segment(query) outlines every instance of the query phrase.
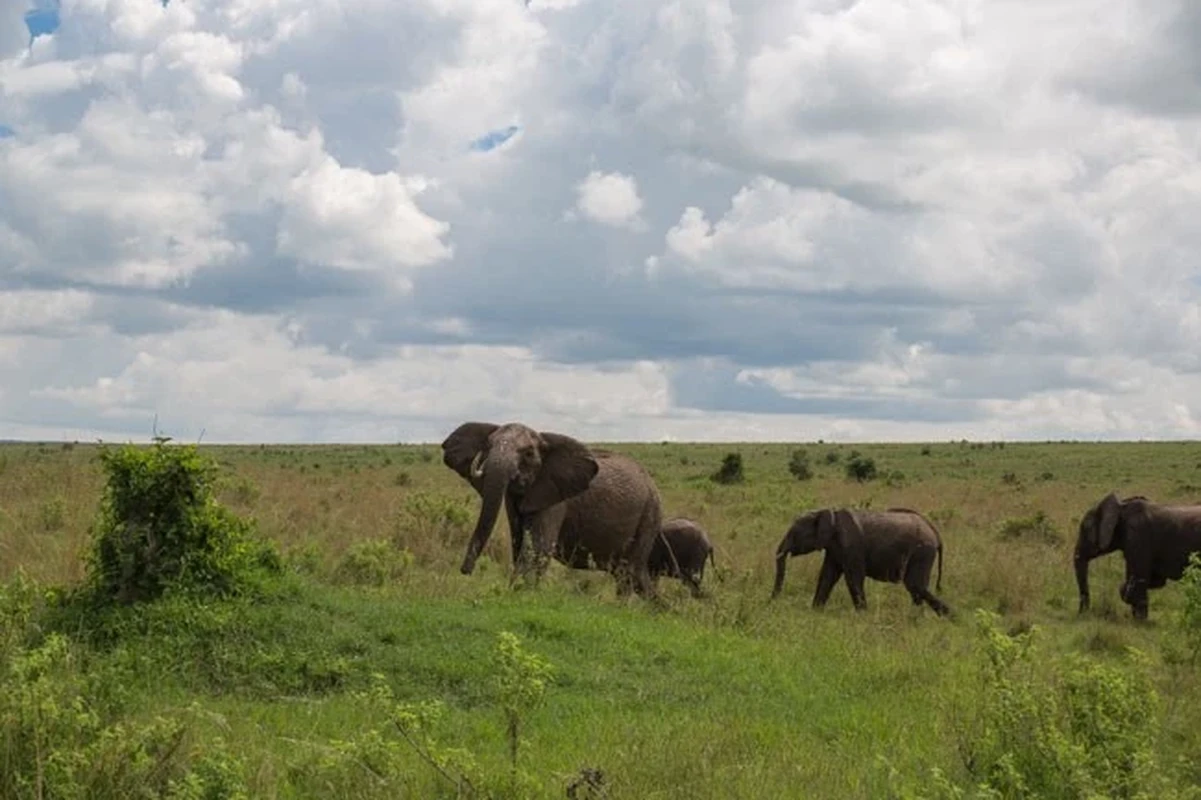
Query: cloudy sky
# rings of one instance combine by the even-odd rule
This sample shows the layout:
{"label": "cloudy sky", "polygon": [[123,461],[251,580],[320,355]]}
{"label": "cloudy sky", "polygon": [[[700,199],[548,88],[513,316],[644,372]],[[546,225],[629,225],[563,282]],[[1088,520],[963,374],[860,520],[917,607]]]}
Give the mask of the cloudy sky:
{"label": "cloudy sky", "polygon": [[153,421],[175,438],[211,441],[438,441],[462,420],[520,421],[593,440],[894,440],[1201,437],[1201,4],[1187,0],[760,0],[146,0],[0,0],[0,438],[148,439]]}

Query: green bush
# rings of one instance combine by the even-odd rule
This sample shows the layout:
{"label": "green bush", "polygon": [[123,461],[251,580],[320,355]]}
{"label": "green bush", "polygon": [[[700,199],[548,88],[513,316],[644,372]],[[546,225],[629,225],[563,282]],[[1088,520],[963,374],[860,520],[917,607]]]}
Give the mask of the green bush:
{"label": "green bush", "polygon": [[1161,704],[1148,673],[1148,658],[1130,647],[1126,663],[1104,663],[1073,655],[1057,663],[1040,657],[1034,643],[1041,631],[1037,625],[1011,634],[998,629],[998,615],[980,609],[976,617],[983,657],[981,686],[962,701],[967,712],[960,719],[956,738],[969,785],[961,786],[936,767],[925,782],[933,791],[917,792],[903,784],[895,770],[890,770],[894,796],[903,798],[994,799],[1031,797],[1068,800],[1078,798],[1196,798],[1198,789],[1181,789],[1174,771],[1159,763],[1156,754],[1161,721]]}
{"label": "green bush", "polygon": [[367,539],[354,543],[349,547],[336,566],[333,577],[336,582],[348,584],[381,586],[387,583],[400,579],[411,566],[414,560],[413,555],[410,551],[396,547],[392,542],[384,539]]}
{"label": "green bush", "polygon": [[1063,537],[1053,522],[1044,511],[1038,510],[1032,516],[1011,518],[1005,520],[1000,524],[998,538],[1012,540],[1020,539],[1028,541],[1032,540],[1054,545],[1060,543]]}
{"label": "green bush", "polygon": [[201,456],[194,445],[167,445],[161,437],[149,448],[129,445],[100,452],[100,460],[107,478],[99,515],[93,527],[91,548],[88,558],[88,585],[94,600],[125,604],[156,599],[170,588],[222,595],[234,594],[246,587],[260,570],[281,568],[278,554],[254,537],[253,525],[220,505],[213,496],[217,465]]}
{"label": "green bush", "polygon": [[713,482],[724,484],[742,483],[745,479],[741,454],[736,452],[725,455],[721,467],[709,477]]}
{"label": "green bush", "polygon": [[808,454],[804,449],[798,449],[793,451],[789,463],[788,468],[791,475],[798,480],[808,480],[812,478],[814,473],[810,464]]}
{"label": "green bush", "polygon": [[852,452],[845,464],[845,471],[847,478],[861,483],[875,479],[879,473],[874,460],[863,456],[857,452]]}

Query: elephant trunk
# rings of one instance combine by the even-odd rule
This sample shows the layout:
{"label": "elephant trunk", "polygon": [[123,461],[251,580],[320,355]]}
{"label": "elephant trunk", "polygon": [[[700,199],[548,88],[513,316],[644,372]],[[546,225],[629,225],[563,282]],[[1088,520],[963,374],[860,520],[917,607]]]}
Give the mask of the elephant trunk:
{"label": "elephant trunk", "polygon": [[1089,557],[1078,554],[1075,557],[1075,568],[1079,594],[1079,613],[1088,610],[1090,601],[1088,572],[1089,570]]}
{"label": "elephant trunk", "polygon": [[776,555],[776,571],[774,584],[772,594],[773,599],[781,592],[784,580],[787,560],[789,554],[786,550],[780,549]]}
{"label": "elephant trunk", "polygon": [[473,461],[472,474],[481,479],[481,491],[482,501],[479,516],[460,569],[461,573],[466,575],[472,573],[477,559],[487,542],[494,526],[508,485],[515,470],[515,463],[510,467],[502,457],[498,456],[496,451],[492,451],[481,463],[479,456]]}

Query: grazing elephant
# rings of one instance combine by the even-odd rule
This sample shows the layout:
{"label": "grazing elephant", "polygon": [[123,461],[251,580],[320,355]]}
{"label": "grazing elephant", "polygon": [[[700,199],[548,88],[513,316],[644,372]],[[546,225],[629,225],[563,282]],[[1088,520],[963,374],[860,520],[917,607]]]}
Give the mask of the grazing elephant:
{"label": "grazing elephant", "polygon": [[[636,461],[624,455],[588,447],[570,436],[536,431],[520,423],[497,424],[467,421],[455,429],[442,443],[444,463],[470,483],[482,497],[481,510],[460,569],[469,575],[490,535],[503,500],[509,524],[514,565],[523,574],[532,566],[536,575],[541,575],[550,556],[573,568],[600,568],[615,574],[620,594],[626,594],[632,586],[642,596],[656,595],[646,564],[661,524],[660,493],[651,475]],[[533,553],[522,545],[527,531],[531,534]]]}
{"label": "grazing elephant", "polygon": [[781,541],[776,552],[776,576],[772,596],[776,597],[782,588],[787,558],[823,549],[825,554],[813,600],[814,609],[824,606],[835,584],[844,575],[855,609],[866,609],[864,586],[865,577],[888,583],[903,582],[916,606],[925,601],[939,615],[949,615],[951,609],[930,591],[928,585],[936,556],[939,570],[937,588],[941,590],[942,556],[943,548],[940,534],[931,522],[919,513],[909,509],[892,508],[884,512],[826,508],[808,512],[797,517]]}
{"label": "grazing elephant", "polygon": [[1201,505],[1163,505],[1154,503],[1142,496],[1134,496],[1120,502],[1115,493],[1110,492],[1084,514],[1079,526],[1074,562],[1080,598],[1079,613],[1086,611],[1090,602],[1088,576],[1089,562],[1100,555],[1122,550],[1126,566],[1126,574],[1120,592],[1121,599],[1131,606],[1134,619],[1146,619],[1148,612],[1147,589],[1162,588],[1167,581],[1181,579],[1191,553],[1201,551]]}
{"label": "grazing elephant", "polygon": [[701,595],[700,583],[702,579],[707,559],[715,565],[713,545],[704,529],[694,521],[686,518],[674,518],[664,522],[660,534],[655,540],[648,561],[649,574],[654,578],[664,575],[679,579],[690,587],[694,598]]}

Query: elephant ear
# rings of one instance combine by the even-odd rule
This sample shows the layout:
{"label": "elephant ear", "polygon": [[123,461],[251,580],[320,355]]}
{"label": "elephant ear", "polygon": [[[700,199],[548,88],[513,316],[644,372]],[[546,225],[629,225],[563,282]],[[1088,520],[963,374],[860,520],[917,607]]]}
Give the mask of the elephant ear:
{"label": "elephant ear", "polygon": [[1096,544],[1099,552],[1106,552],[1111,547],[1120,513],[1120,503],[1115,493],[1111,492],[1101,501],[1099,519],[1096,536]]}
{"label": "elephant ear", "polygon": [[834,543],[836,531],[836,519],[834,510],[826,508],[819,512],[816,522],[816,530],[815,541],[816,549],[825,549],[829,547]]}
{"label": "elephant ear", "polygon": [[544,443],[542,465],[537,478],[529,488],[524,492],[520,508],[523,513],[534,513],[568,499],[585,491],[600,469],[593,454],[584,444],[571,437],[559,434],[542,432],[541,436]]}
{"label": "elephant ear", "polygon": [[456,428],[441,444],[444,464],[474,485],[470,473],[471,464],[476,455],[487,446],[489,436],[500,426],[495,424],[482,422],[465,422]]}

